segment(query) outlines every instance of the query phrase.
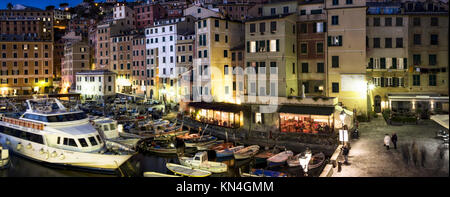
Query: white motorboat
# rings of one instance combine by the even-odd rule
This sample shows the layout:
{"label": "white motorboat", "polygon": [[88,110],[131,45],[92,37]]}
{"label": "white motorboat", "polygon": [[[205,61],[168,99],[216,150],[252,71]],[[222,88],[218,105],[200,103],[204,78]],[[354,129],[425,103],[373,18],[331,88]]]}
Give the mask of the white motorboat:
{"label": "white motorboat", "polygon": [[39,99],[31,99],[26,101],[28,106],[26,111],[19,119],[6,117],[1,117],[0,126],[0,143],[7,147],[16,154],[32,160],[49,164],[100,171],[106,171],[113,172],[121,165],[129,159],[133,154],[128,153],[116,154],[108,151],[104,141],[94,127],[90,124],[87,116],[83,111],[76,109],[67,110],[57,99],[51,98],[43,98]]}
{"label": "white motorboat", "polygon": [[129,151],[132,151],[136,146],[138,142],[141,138],[139,137],[125,137],[124,135],[120,135],[121,132],[123,132],[120,126],[118,126],[117,121],[109,118],[101,118],[97,119],[91,120],[93,124],[99,133],[106,141],[108,146],[109,146]]}

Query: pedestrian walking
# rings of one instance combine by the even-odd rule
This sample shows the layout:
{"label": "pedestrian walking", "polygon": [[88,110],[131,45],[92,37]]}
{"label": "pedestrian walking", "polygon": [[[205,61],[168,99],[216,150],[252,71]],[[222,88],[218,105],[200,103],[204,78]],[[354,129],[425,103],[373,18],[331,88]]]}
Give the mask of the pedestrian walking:
{"label": "pedestrian walking", "polygon": [[344,160],[344,164],[348,164],[348,159],[349,149],[347,145],[344,145],[343,149],[342,150],[343,152],[342,153],[344,157],[345,161]]}
{"label": "pedestrian walking", "polygon": [[384,141],[384,146],[386,146],[387,150],[389,150],[391,138],[389,135],[390,134],[385,134]]}
{"label": "pedestrian walking", "polygon": [[394,146],[394,149],[396,149],[397,145],[397,137],[396,133],[393,133],[391,139],[392,142]]}

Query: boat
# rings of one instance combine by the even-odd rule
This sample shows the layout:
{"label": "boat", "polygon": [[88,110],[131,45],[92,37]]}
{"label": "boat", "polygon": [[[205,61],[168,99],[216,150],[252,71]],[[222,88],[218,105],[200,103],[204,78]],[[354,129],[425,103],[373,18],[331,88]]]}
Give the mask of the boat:
{"label": "boat", "polygon": [[110,118],[98,118],[100,119],[95,119],[91,121],[99,133],[105,140],[109,146],[118,147],[121,149],[130,150],[128,151],[134,150],[138,142],[141,138],[139,137],[130,137],[132,136],[126,137],[125,137],[119,134],[123,132],[122,127],[117,125],[117,121]]}
{"label": "boat", "polygon": [[279,149],[275,147],[273,149],[267,150],[264,151],[259,153],[254,156],[255,158],[255,163],[257,164],[266,163],[268,158],[269,158],[277,154],[278,152],[279,154]]}
{"label": "boat", "polygon": [[185,142],[185,147],[192,147],[203,146],[205,145],[214,143],[217,139],[216,137],[207,135],[209,136],[201,136],[203,137],[187,140],[183,141]]}
{"label": "boat", "polygon": [[[313,169],[321,166],[325,160],[325,156],[322,152],[317,154],[312,155],[311,159],[308,165],[308,169]],[[305,153],[300,153],[292,157],[290,157],[287,161],[287,163],[289,167],[296,167],[300,166],[300,163],[299,158]]]}
{"label": "boat", "polygon": [[152,153],[163,154],[176,154],[177,152],[177,148],[176,148],[174,143],[170,142],[160,142],[156,143],[155,141],[150,142],[152,143],[144,142],[143,141],[143,145],[141,148],[145,150],[143,151],[147,151]]}
{"label": "boat", "polygon": [[9,150],[5,148],[4,149],[0,143],[0,169],[4,169],[8,167],[9,167],[10,162],[9,159]]}
{"label": "boat", "polygon": [[260,169],[251,169],[250,173],[241,173],[241,177],[287,177],[287,174],[282,172],[268,170]]}
{"label": "boat", "polygon": [[272,167],[277,166],[284,165],[289,157],[293,156],[293,152],[289,150],[288,150],[281,152],[267,159],[267,163],[268,167]]}
{"label": "boat", "polygon": [[236,151],[238,151],[244,148],[244,146],[240,145],[242,146],[238,146],[227,148],[220,150],[215,150],[216,154],[216,157],[232,157]]}
{"label": "boat", "polygon": [[200,145],[196,147],[198,151],[202,151],[211,150],[211,148],[215,147],[217,145],[223,144],[224,142],[224,140],[218,140],[210,144]]}
{"label": "boat", "polygon": [[145,177],[180,177],[182,176],[174,175],[167,174],[156,172],[144,172],[143,175]]}
{"label": "boat", "polygon": [[187,133],[180,135],[176,136],[176,138],[183,140],[188,140],[200,138],[200,135],[198,134],[192,134]]}
{"label": "boat", "polygon": [[182,165],[193,168],[203,170],[209,171],[213,173],[221,173],[226,172],[228,168],[226,164],[219,162],[208,161],[207,153],[208,152],[204,151],[203,152],[199,152],[194,155],[194,157],[179,157],[179,160]]}
{"label": "boat", "polygon": [[8,117],[1,117],[0,126],[0,143],[4,145],[15,154],[41,163],[87,170],[91,170],[101,172],[116,173],[116,169],[134,155],[127,153],[122,154],[108,151],[105,140],[101,138],[99,133],[89,122],[87,115],[82,111],[78,109],[67,109],[55,98],[26,99],[27,109],[19,119]]}
{"label": "boat", "polygon": [[211,175],[212,173],[208,171],[197,169],[196,169],[189,167],[172,163],[166,163],[166,165],[167,169],[168,169],[174,173],[177,174],[184,176],[193,177],[206,177]]}
{"label": "boat", "polygon": [[257,154],[260,148],[258,145],[252,145],[247,147],[246,147],[235,152],[234,153],[234,158],[237,160],[241,160],[249,158]]}

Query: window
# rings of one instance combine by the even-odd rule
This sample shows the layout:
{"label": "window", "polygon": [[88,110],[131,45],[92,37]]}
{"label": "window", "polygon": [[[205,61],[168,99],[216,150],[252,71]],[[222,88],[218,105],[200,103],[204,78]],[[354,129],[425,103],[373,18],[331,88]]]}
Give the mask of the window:
{"label": "window", "polygon": [[303,43],[301,45],[301,53],[303,54],[307,54],[307,44]]}
{"label": "window", "polygon": [[215,41],[217,42],[221,41],[219,40],[220,38],[219,34],[215,34]]}
{"label": "window", "polygon": [[431,26],[438,26],[438,18],[436,17],[431,17]]}
{"label": "window", "polygon": [[303,33],[307,33],[307,24],[303,23],[300,25],[300,32]]}
{"label": "window", "polygon": [[219,20],[215,20],[215,27],[219,27]]}
{"label": "window", "polygon": [[277,30],[277,26],[276,21],[272,21],[270,24],[270,30],[271,32],[275,32]]}
{"label": "window", "polygon": [[419,54],[413,54],[413,64],[416,65],[420,65],[421,63],[421,55]]}
{"label": "window", "polygon": [[271,15],[275,15],[276,13],[276,9],[275,8],[271,8]]}
{"label": "window", "polygon": [[332,20],[332,25],[338,25],[339,24],[339,20],[338,16],[332,16],[331,20],[332,18],[331,22]]}
{"label": "window", "polygon": [[332,5],[339,5],[339,0],[333,0],[332,3]]}
{"label": "window", "polygon": [[420,86],[420,75],[413,75],[413,86]]}
{"label": "window", "polygon": [[316,52],[319,53],[323,53],[323,43],[319,42],[321,43],[317,43],[316,46]]}
{"label": "window", "polygon": [[437,58],[436,54],[430,54],[429,57],[429,65],[436,65],[437,63]]}
{"label": "window", "polygon": [[353,4],[353,0],[346,0],[346,4]]}
{"label": "window", "polygon": [[260,32],[263,33],[265,32],[265,23],[260,23]]}
{"label": "window", "polygon": [[413,26],[420,26],[421,24],[420,18],[418,17],[414,17],[413,20]]}
{"label": "window", "polygon": [[385,38],[385,48],[392,48],[392,38]]}
{"label": "window", "polygon": [[338,68],[339,66],[339,56],[332,56],[332,67],[334,68]]}
{"label": "window", "polygon": [[396,17],[396,26],[403,26],[403,18],[401,17]]}
{"label": "window", "polygon": [[342,36],[328,36],[328,46],[342,46]]}
{"label": "window", "polygon": [[432,74],[430,74],[429,77],[429,86],[436,86],[436,75]]}
{"label": "window", "polygon": [[289,13],[289,7],[285,6],[284,8],[283,6],[283,13],[285,14]]}
{"label": "window", "polygon": [[324,73],[324,63],[317,63],[317,73]]}
{"label": "window", "polygon": [[262,122],[262,114],[260,113],[255,113],[255,123],[261,124]]}
{"label": "window", "polygon": [[229,71],[228,67],[229,69],[228,65],[225,65],[224,68],[224,75],[228,75],[228,69]]}
{"label": "window", "polygon": [[386,17],[385,20],[385,26],[392,26],[392,18],[390,17]]}
{"label": "window", "polygon": [[431,34],[430,39],[430,45],[438,45],[438,35],[436,34]]}
{"label": "window", "polygon": [[413,41],[414,45],[421,45],[421,34],[414,34],[413,37]]}
{"label": "window", "polygon": [[228,50],[224,50],[224,56],[225,58],[228,57]]}
{"label": "window", "polygon": [[374,22],[373,20],[373,26],[380,26],[380,18],[378,17],[373,18]]}
{"label": "window", "polygon": [[92,146],[94,146],[98,144],[94,137],[89,137],[88,139],[90,142]]}
{"label": "window", "polygon": [[332,92],[335,93],[339,93],[339,83],[333,82],[332,85]]}
{"label": "window", "polygon": [[308,64],[309,63],[302,63],[302,73],[308,73],[308,66],[309,68]]}
{"label": "window", "polygon": [[68,145],[71,146],[77,147],[77,145],[74,139],[70,138],[69,137]]}
{"label": "window", "polygon": [[386,58],[380,58],[380,69],[386,69]]}
{"label": "window", "polygon": [[250,33],[254,33],[256,30],[256,24],[254,23],[252,24],[250,24]]}
{"label": "window", "polygon": [[306,15],[306,10],[300,10],[300,15]]}
{"label": "window", "polygon": [[373,38],[373,48],[380,48],[380,38]]}
{"label": "window", "polygon": [[85,139],[83,138],[79,138],[78,140],[81,146],[83,147],[87,147],[88,145]]}
{"label": "window", "polygon": [[396,38],[396,48],[403,48],[403,38]]}

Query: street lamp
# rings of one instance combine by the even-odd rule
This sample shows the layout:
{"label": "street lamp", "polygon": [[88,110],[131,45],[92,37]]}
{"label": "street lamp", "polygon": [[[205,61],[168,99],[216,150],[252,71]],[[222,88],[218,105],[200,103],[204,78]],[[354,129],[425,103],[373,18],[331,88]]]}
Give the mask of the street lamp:
{"label": "street lamp", "polygon": [[344,127],[344,123],[346,115],[344,111],[344,109],[343,109],[340,114],[340,118],[342,125],[342,129]]}

